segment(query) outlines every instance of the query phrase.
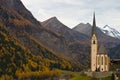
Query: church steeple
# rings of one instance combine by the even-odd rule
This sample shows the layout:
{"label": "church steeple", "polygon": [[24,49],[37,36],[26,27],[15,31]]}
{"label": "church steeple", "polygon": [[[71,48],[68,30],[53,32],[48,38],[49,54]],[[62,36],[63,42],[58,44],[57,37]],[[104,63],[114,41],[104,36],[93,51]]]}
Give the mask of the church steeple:
{"label": "church steeple", "polygon": [[110,64],[109,60],[109,56],[106,54],[107,52],[104,47],[105,46],[100,45],[102,46],[100,48],[98,52],[98,39],[96,27],[95,12],[93,15],[93,24],[91,34],[92,32],[91,43],[91,71],[93,71],[93,72],[97,70],[100,70],[101,72],[105,71],[109,71],[109,62]]}
{"label": "church steeple", "polygon": [[95,13],[94,11],[93,17],[93,21],[92,32],[92,37],[93,35],[93,34],[97,35],[96,32],[96,21],[95,17]]}
{"label": "church steeple", "polygon": [[95,14],[94,12],[93,19],[93,24],[92,29],[91,33],[92,31],[91,44],[91,71],[96,71],[96,64],[97,66],[96,62],[96,58],[98,50],[98,41],[96,33],[96,25]]}

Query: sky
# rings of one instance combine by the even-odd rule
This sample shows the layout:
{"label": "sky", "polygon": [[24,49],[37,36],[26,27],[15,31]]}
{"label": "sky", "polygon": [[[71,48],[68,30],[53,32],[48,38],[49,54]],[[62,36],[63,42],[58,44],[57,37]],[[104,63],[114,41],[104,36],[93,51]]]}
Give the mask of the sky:
{"label": "sky", "polygon": [[80,23],[88,23],[92,24],[93,16],[94,11],[96,15],[96,22],[97,26],[101,27],[105,27],[103,26],[108,25],[119,30],[120,32],[120,0],[21,0],[27,9],[31,11],[34,17],[38,19],[37,20],[41,21],[41,22],[46,20],[50,18],[55,16],[56,17],[64,24],[69,27],[72,28],[79,24]]}

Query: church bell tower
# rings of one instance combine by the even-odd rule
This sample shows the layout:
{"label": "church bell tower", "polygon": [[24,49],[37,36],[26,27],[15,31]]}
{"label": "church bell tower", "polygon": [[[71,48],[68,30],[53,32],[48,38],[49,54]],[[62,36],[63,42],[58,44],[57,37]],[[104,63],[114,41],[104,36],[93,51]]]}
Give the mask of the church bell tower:
{"label": "church bell tower", "polygon": [[91,42],[91,71],[96,71],[96,66],[97,66],[96,62],[96,58],[98,50],[98,42],[96,30],[96,25],[95,14],[94,12],[93,19],[93,24],[92,29]]}

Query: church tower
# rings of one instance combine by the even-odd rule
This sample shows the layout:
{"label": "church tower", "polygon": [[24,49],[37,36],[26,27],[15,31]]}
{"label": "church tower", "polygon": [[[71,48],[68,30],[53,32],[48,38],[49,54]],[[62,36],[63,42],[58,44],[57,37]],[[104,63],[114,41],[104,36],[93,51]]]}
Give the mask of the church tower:
{"label": "church tower", "polygon": [[96,55],[97,57],[98,47],[98,42],[96,30],[96,25],[95,14],[94,12],[93,19],[93,24],[92,29],[91,42],[91,71],[96,71],[96,69],[97,63],[96,65],[97,61],[96,63],[97,58]]}

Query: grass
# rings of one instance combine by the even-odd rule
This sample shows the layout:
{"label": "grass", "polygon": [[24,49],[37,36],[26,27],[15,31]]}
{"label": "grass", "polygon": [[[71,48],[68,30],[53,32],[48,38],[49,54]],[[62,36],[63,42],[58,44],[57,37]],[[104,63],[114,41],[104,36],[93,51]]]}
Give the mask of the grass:
{"label": "grass", "polygon": [[96,78],[88,77],[87,75],[78,73],[78,72],[64,71],[62,69],[61,73],[62,71],[62,75],[61,78],[67,78],[67,80],[113,80],[112,77],[107,77],[103,78],[99,79],[101,78]]}
{"label": "grass", "polygon": [[67,78],[67,80],[91,80],[91,77],[89,77],[83,74],[81,74],[77,72],[65,71],[62,70],[62,72],[61,70],[62,74],[61,78]]}
{"label": "grass", "polygon": [[91,80],[91,78],[90,77],[78,74],[74,74],[76,75],[72,78],[68,80]]}
{"label": "grass", "polygon": [[[101,80],[114,80],[111,77],[102,78]],[[100,79],[99,79],[100,80]]]}
{"label": "grass", "polygon": [[91,80],[91,77],[90,77],[85,74],[81,73],[76,73],[75,71],[74,75],[76,75],[68,80]]}
{"label": "grass", "polygon": [[68,80],[114,80],[110,77],[100,78],[93,78],[86,76],[78,74],[76,74],[76,76]]}

